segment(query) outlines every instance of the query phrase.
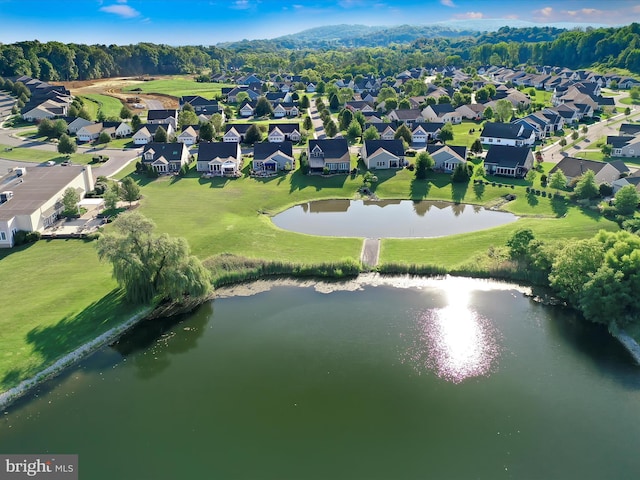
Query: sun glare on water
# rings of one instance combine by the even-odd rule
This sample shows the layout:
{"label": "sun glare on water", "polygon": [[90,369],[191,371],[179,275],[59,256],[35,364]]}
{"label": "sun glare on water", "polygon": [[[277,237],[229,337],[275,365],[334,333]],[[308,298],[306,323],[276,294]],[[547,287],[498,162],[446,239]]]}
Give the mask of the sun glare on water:
{"label": "sun glare on water", "polygon": [[406,358],[418,372],[432,371],[439,377],[458,384],[467,378],[489,375],[499,355],[498,333],[489,320],[478,314],[470,305],[471,292],[458,282],[451,282],[443,285],[448,304],[443,308],[430,309],[417,316],[415,336]]}

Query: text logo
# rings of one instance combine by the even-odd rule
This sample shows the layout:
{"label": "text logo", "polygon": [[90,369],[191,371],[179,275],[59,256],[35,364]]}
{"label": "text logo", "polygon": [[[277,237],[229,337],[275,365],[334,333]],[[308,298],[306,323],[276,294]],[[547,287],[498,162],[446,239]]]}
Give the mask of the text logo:
{"label": "text logo", "polygon": [[78,480],[78,455],[0,455],[0,480],[38,479],[55,480]]}

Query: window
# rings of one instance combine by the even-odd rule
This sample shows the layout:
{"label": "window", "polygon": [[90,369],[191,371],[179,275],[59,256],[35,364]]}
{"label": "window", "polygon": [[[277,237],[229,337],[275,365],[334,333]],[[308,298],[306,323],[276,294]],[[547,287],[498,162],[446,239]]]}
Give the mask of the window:
{"label": "window", "polygon": [[0,240],[2,241],[6,241],[7,237],[6,239],[6,233],[4,231],[0,231]]}

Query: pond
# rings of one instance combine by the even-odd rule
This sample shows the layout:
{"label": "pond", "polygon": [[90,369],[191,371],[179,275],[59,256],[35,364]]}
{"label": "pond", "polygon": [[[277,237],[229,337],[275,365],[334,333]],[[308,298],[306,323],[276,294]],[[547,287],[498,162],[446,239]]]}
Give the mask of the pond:
{"label": "pond", "polygon": [[635,478],[640,470],[637,446],[640,433],[640,371],[623,348],[601,326],[585,323],[569,311],[532,302],[516,285],[457,278],[434,279],[384,278],[372,276],[345,283],[328,284],[259,282],[231,291],[235,296],[217,299],[183,318],[147,322],[9,408],[0,419],[0,453],[78,453],[81,478],[114,479],[372,479],[564,478],[603,479]]}
{"label": "pond", "polygon": [[437,237],[476,231],[502,225],[516,221],[518,217],[510,213],[488,210],[481,206],[434,201],[382,200],[371,201],[363,200],[322,200],[310,202],[295,206],[273,217],[272,222],[280,228],[301,233],[330,236],[376,238],[414,238]]}

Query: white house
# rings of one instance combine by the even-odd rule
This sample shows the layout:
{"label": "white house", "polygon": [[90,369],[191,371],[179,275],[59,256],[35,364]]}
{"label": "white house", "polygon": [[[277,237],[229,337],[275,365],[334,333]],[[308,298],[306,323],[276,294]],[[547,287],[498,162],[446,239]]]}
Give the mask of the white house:
{"label": "white house", "polygon": [[361,157],[368,169],[378,169],[401,168],[404,166],[405,152],[402,140],[399,139],[395,140],[365,140],[361,152]]}
{"label": "white house", "polygon": [[67,188],[73,188],[79,193],[81,200],[86,193],[95,187],[90,165],[59,166],[47,167],[43,166],[33,167],[27,167],[22,171],[20,176],[14,175],[5,179],[0,192],[0,248],[11,248],[14,244],[14,235],[18,230],[31,231],[42,231],[56,221],[63,208],[62,199],[64,192]]}
{"label": "white house", "polygon": [[212,176],[239,176],[242,164],[242,160],[240,144],[236,142],[201,142],[198,147],[197,171]]}
{"label": "white house", "polygon": [[198,135],[193,127],[194,126],[189,126],[177,137],[177,141],[184,144],[188,146],[194,145],[197,141]]}

